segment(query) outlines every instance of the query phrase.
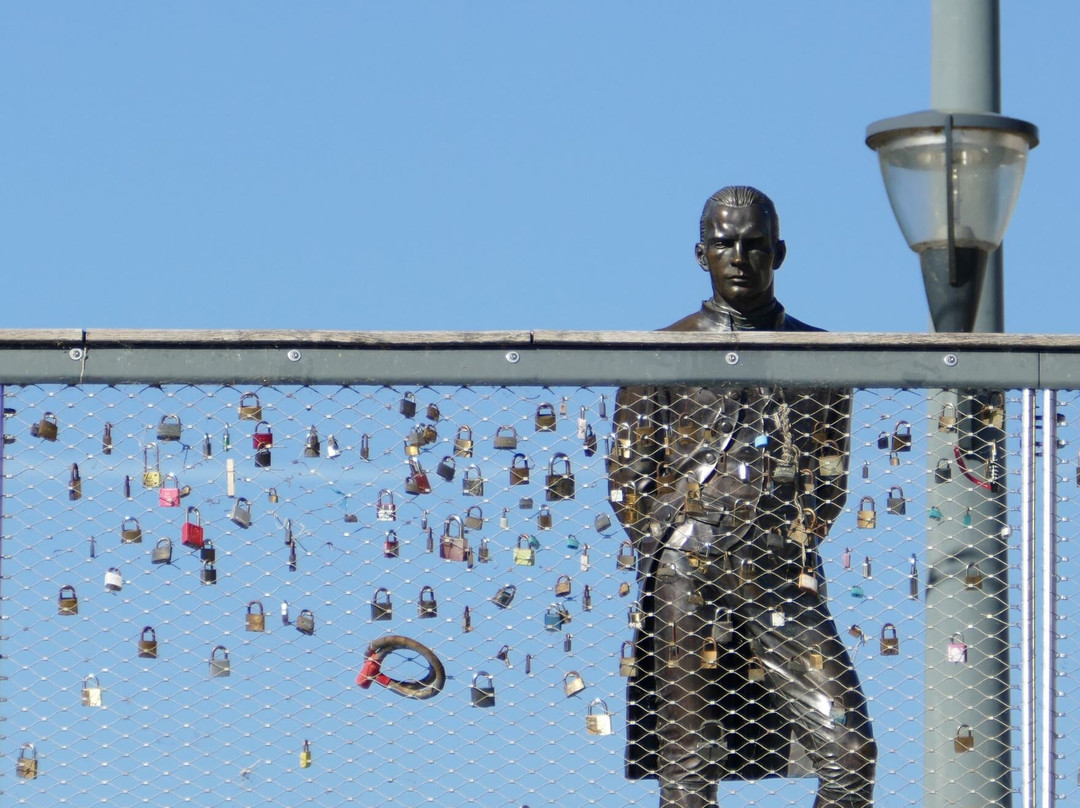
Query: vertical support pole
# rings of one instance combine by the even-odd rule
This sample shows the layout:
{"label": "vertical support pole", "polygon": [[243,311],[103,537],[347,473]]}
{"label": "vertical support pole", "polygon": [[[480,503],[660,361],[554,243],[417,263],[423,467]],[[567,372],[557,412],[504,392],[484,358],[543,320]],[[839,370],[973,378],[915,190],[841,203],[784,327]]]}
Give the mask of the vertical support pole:
{"label": "vertical support pole", "polygon": [[1035,390],[1025,389],[1022,397],[1020,536],[1021,641],[1020,646],[1021,666],[1021,759],[1020,792],[1022,808],[1035,808],[1036,726],[1035,686],[1036,680],[1036,653],[1035,624],[1037,608],[1035,583],[1036,579],[1036,440],[1037,422]]}
{"label": "vertical support pole", "polygon": [[1056,676],[1057,626],[1056,620],[1057,576],[1056,530],[1057,522],[1057,405],[1056,390],[1044,390],[1043,395],[1043,428],[1042,567],[1041,590],[1042,594],[1041,639],[1039,661],[1042,677],[1038,703],[1039,751],[1038,759],[1040,764],[1038,794],[1038,805],[1042,808],[1051,808],[1055,804],[1056,766]]}
{"label": "vertical support pole", "polygon": [[[967,413],[956,434],[930,434],[928,480],[931,504],[940,503],[943,519],[927,519],[927,631],[924,805],[928,808],[976,804],[983,808],[1006,808],[1012,804],[1010,701],[1008,538],[1004,454],[1005,434],[981,424],[978,409],[985,396],[973,399],[956,390],[958,411]],[[1000,111],[999,0],[931,0],[931,107],[948,112],[996,112]],[[991,255],[974,330],[992,332],[1004,330],[1000,252]],[[968,460],[984,480],[997,479],[993,489],[974,484],[963,475],[944,485],[935,485],[933,467],[943,458],[951,462],[957,441],[967,442]],[[968,666],[942,664],[944,649],[952,633],[962,630],[969,648]],[[976,744],[970,751],[957,751],[953,741],[962,725],[971,726]],[[974,563],[984,577],[981,590],[965,586],[965,568]],[[931,397],[952,395],[931,391]]]}

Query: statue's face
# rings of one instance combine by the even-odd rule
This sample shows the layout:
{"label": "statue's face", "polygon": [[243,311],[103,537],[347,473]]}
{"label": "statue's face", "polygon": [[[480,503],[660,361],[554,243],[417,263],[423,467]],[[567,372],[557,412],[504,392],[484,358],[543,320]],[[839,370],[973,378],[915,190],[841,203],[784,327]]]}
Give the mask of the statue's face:
{"label": "statue's face", "polygon": [[721,298],[738,311],[750,311],[768,303],[774,298],[773,275],[782,262],[785,254],[784,242],[778,240],[772,230],[769,211],[760,205],[738,207],[712,207],[705,222],[703,241],[696,246],[696,254],[699,264],[710,274],[715,296]]}

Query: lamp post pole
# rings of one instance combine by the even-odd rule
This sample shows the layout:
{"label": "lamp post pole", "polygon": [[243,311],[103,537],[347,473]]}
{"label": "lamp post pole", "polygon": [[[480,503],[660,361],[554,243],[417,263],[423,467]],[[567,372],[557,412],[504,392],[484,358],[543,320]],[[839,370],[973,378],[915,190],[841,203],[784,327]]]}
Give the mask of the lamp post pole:
{"label": "lamp post pole", "polygon": [[[1007,506],[1004,484],[990,491],[972,484],[959,474],[948,485],[935,484],[934,469],[941,460],[951,464],[958,435],[939,431],[930,433],[928,484],[940,497],[944,518],[927,520],[927,552],[926,627],[925,806],[966,805],[1007,808],[1011,803],[1011,748],[1009,702],[1009,644]],[[952,112],[1000,113],[1000,37],[998,0],[932,0],[931,73],[931,107]],[[972,331],[999,332],[1004,330],[1003,279],[1001,248],[989,255]],[[946,403],[955,403],[958,412],[975,416],[959,420],[960,433],[984,432],[978,402],[955,391],[937,391],[932,398],[931,419]],[[968,647],[968,665],[948,664],[945,649],[958,632]],[[973,563],[983,578],[980,590],[964,582]],[[961,751],[956,739],[969,727],[974,740],[971,750]],[[979,436],[1004,449],[1002,433]],[[1004,452],[999,450],[999,480],[1004,478]]]}

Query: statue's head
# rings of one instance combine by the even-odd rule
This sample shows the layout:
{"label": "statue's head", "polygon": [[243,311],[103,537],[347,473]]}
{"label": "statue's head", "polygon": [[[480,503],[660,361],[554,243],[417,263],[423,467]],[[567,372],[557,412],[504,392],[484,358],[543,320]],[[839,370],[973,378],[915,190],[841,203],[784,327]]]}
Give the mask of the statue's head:
{"label": "statue's head", "polygon": [[714,298],[719,298],[738,311],[749,312],[771,302],[774,296],[773,274],[781,265],[786,255],[786,246],[780,238],[779,220],[772,200],[759,190],[746,186],[728,186],[715,193],[706,201],[700,221],[700,240],[694,249],[699,265],[711,276]]}

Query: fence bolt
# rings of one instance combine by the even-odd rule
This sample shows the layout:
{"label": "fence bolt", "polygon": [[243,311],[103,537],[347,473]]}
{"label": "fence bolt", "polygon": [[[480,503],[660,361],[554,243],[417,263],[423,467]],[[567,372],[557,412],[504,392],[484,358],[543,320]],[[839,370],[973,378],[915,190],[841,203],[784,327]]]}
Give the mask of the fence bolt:
{"label": "fence bolt", "polygon": [[946,354],[943,358],[944,363],[950,367],[955,367],[958,363],[958,357],[954,354]]}
{"label": "fence bolt", "polygon": [[736,365],[739,361],[740,358],[738,353],[734,352],[730,352],[726,354],[725,359],[726,363],[730,365]]}
{"label": "fence bolt", "polygon": [[81,361],[84,356],[84,350],[81,348],[71,348],[68,352],[69,358],[75,361]]}
{"label": "fence bolt", "polygon": [[518,363],[520,360],[520,356],[518,352],[514,351],[510,351],[506,353],[505,358],[509,363],[514,364]]}
{"label": "fence bolt", "polygon": [[296,349],[290,349],[287,353],[287,360],[294,362],[298,362],[302,357],[300,350]]}

